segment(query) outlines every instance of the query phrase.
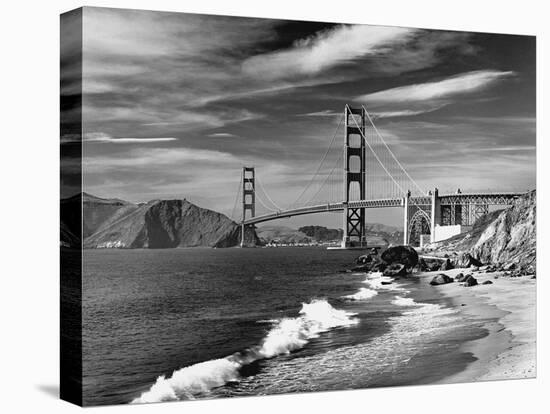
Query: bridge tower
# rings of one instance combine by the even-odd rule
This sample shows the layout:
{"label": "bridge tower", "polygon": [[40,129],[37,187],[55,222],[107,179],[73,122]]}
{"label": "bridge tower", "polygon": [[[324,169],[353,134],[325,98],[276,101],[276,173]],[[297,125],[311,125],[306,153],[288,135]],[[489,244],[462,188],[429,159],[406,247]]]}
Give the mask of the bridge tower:
{"label": "bridge tower", "polygon": [[[350,201],[354,201],[353,196],[352,187],[358,187],[360,193],[354,195],[360,200],[366,199],[366,145],[363,137],[365,133],[366,119],[365,108],[353,108],[346,105],[344,112],[345,131],[344,136],[344,204],[343,233],[342,248],[361,247],[366,247],[365,216],[365,207],[349,207]],[[353,162],[357,157],[359,162]]]}
{"label": "bridge tower", "polygon": [[255,167],[248,167],[244,166],[242,173],[242,211],[241,234],[241,240],[240,247],[245,247],[245,239],[246,227],[245,222],[248,210],[249,214],[249,218],[255,217]]}

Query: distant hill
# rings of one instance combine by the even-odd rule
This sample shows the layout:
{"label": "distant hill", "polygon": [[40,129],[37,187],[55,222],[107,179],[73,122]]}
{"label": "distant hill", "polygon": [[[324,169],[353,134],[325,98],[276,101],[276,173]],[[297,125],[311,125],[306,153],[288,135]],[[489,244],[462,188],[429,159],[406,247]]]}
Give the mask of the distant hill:
{"label": "distant hill", "polygon": [[[284,226],[263,226],[256,229],[259,238],[265,243],[273,242],[284,243],[306,243],[315,242],[319,243],[342,240],[342,229],[333,229],[322,226],[303,226],[298,229],[294,229]],[[378,245],[401,244],[403,237],[402,231],[395,227],[385,225],[377,223],[366,223],[367,239],[367,243]]]}
{"label": "distant hill", "polygon": [[341,240],[343,236],[343,231],[340,229],[331,229],[321,226],[306,226],[298,228],[298,231],[301,232],[314,239],[321,242],[326,241]]}
{"label": "distant hill", "polygon": [[265,244],[272,242],[288,244],[306,243],[310,243],[314,239],[298,230],[294,229],[284,226],[263,226],[257,228],[256,232],[258,236],[262,241]]}
{"label": "distant hill", "polygon": [[[78,208],[82,197],[82,231],[84,240],[83,244],[84,248],[165,248],[206,246],[215,247],[230,247],[240,244],[241,227],[221,213],[199,207],[186,200],[153,200],[147,203],[136,204],[118,199],[104,199],[86,193],[62,201],[62,244],[67,245],[75,245],[75,234],[80,234],[79,229],[74,226],[80,226]],[[253,231],[246,235],[247,243],[261,243]]]}

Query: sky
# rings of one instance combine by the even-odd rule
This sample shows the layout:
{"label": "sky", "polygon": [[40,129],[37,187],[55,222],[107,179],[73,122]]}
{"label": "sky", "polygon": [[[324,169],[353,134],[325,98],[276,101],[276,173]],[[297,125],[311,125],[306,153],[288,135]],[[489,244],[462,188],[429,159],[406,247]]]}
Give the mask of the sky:
{"label": "sky", "polygon": [[[535,104],[535,38],[527,36],[441,31],[397,27],[292,21],[96,8],[84,8],[83,24],[82,106],[84,190],[100,197],[115,197],[137,202],[159,199],[185,198],[203,207],[232,214],[242,165],[254,165],[262,184],[279,206],[288,205],[299,195],[327,149],[345,105],[365,105],[392,151],[418,184],[425,189],[437,187],[443,192],[496,190],[519,191],[535,188],[536,109]],[[326,214],[286,220],[279,224],[294,226],[305,224],[341,225],[340,214]],[[399,223],[400,211],[369,211],[368,222]],[[63,88],[70,90],[70,81]]]}

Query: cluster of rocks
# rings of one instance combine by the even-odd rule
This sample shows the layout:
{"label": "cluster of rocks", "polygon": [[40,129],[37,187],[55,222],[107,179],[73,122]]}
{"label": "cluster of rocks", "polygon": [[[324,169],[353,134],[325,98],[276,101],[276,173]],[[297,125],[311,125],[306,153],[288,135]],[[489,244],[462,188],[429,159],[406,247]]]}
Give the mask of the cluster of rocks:
{"label": "cluster of rocks", "polygon": [[489,273],[501,272],[505,276],[513,277],[528,276],[536,276],[536,270],[534,266],[530,265],[523,265],[516,263],[510,263],[503,265],[499,264],[495,265],[489,265],[478,267],[473,270],[482,272]]}
{"label": "cluster of rocks", "polygon": [[387,249],[379,256],[376,249],[372,249],[368,254],[358,257],[356,261],[357,266],[351,269],[352,271],[373,272],[383,272],[383,276],[398,277],[405,276],[411,273],[416,267],[418,263],[418,255],[415,249],[409,246],[394,246]]}
{"label": "cluster of rocks", "polygon": [[[453,278],[442,273],[438,274],[430,281],[430,285],[440,285],[455,282],[461,283],[465,286],[474,286],[479,283],[472,273],[486,273],[501,272],[504,276],[515,277],[529,275],[535,278],[535,266],[526,266],[514,262],[501,265],[485,265],[470,253],[453,254],[435,258],[419,258],[418,254],[415,249],[409,246],[392,246],[379,255],[377,250],[373,249],[368,253],[357,258],[355,267],[346,271],[365,272],[382,272],[384,276],[397,277],[404,277],[414,272],[423,272],[444,271],[464,268],[469,270],[468,274],[460,273]],[[486,281],[481,284],[489,285],[494,282]]]}
{"label": "cluster of rocks", "polygon": [[[468,287],[474,286],[478,285],[478,280],[470,273],[465,275],[462,273],[457,274],[454,278],[451,277],[442,273],[440,273],[433,278],[430,282],[430,285],[441,285],[449,283],[456,282],[462,283],[463,286]],[[493,283],[490,281],[486,281],[481,284],[487,285]]]}
{"label": "cluster of rocks", "polygon": [[440,258],[420,258],[416,267],[415,270],[420,272],[439,271],[444,271],[459,268],[467,268],[475,266],[480,266],[483,264],[469,253],[463,253],[449,257],[447,254]]}

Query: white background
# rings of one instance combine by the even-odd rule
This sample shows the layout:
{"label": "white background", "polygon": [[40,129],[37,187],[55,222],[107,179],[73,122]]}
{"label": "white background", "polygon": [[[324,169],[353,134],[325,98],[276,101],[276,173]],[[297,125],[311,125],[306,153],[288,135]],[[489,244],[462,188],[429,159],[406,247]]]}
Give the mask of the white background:
{"label": "white background", "polygon": [[[1,176],[0,201],[0,356],[0,412],[76,412],[78,408],[58,399],[59,256],[58,252],[59,100],[59,14],[82,5],[79,1],[60,0],[55,2],[41,1],[3,1],[1,12],[1,81],[0,98],[2,127],[0,131]],[[538,221],[539,274],[538,287],[538,378],[533,380],[393,388],[283,396],[132,406],[104,407],[91,410],[139,413],[144,412],[236,413],[247,412],[366,412],[475,413],[479,412],[516,413],[549,412],[548,347],[548,282],[548,220],[545,216],[548,197],[548,146],[543,138],[548,130],[548,83],[545,72],[548,68],[549,20],[544,1],[497,1],[481,0],[429,1],[411,0],[362,1],[350,0],[325,2],[317,1],[279,0],[270,2],[238,0],[178,1],[159,0],[91,1],[89,5],[342,22],[396,25],[430,28],[513,33],[537,35],[538,62],[537,151],[539,216]]]}

